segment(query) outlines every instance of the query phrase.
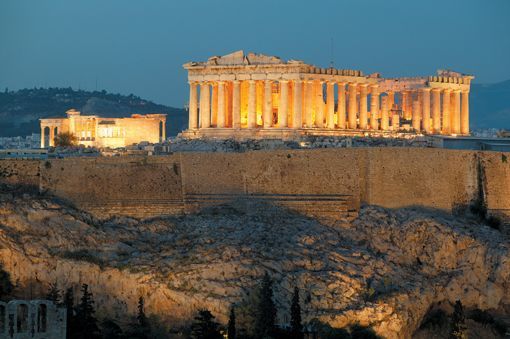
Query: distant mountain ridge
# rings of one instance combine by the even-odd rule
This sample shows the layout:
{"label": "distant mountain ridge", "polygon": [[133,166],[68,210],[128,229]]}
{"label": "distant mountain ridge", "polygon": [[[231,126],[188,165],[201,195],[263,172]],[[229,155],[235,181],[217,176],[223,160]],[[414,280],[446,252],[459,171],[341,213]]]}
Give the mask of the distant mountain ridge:
{"label": "distant mountain ridge", "polygon": [[36,88],[14,91],[0,92],[0,136],[9,136],[28,135],[32,133],[40,133],[39,118],[64,117],[67,110],[74,108],[85,114],[96,114],[103,117],[127,117],[133,114],[162,113],[167,114],[166,132],[169,137],[175,135],[185,128],[187,123],[187,112],[183,109],[157,104],[139,97],[132,94],[128,95],[114,94],[104,91],[95,91],[75,90],[71,88]]}
{"label": "distant mountain ridge", "polygon": [[[182,108],[176,108],[158,104],[141,98],[132,94],[128,95],[114,94],[104,91],[96,91],[74,90],[70,88],[35,88],[15,91],[0,92],[0,136],[9,136],[28,135],[32,133],[40,133],[39,123],[38,119],[50,117],[64,117],[67,110],[73,108],[79,110],[84,114],[95,114],[105,117],[125,117],[131,114],[167,113],[167,136],[174,136],[187,127],[187,111]],[[486,128],[510,129],[510,80],[492,84],[472,84],[471,88],[470,101],[471,129]]]}

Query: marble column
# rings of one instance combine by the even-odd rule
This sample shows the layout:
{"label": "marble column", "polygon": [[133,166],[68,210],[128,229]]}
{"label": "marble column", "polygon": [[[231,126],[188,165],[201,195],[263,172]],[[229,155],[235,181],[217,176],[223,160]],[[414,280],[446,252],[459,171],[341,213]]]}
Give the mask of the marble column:
{"label": "marble column", "polygon": [[362,84],[360,85],[360,89],[359,120],[359,128],[362,129],[367,129],[368,117],[368,106],[367,102],[368,88],[368,84]]}
{"label": "marble column", "polygon": [[225,106],[226,108],[225,101],[225,84],[223,81],[219,81],[218,83],[217,81],[218,100],[217,113],[217,127],[220,128],[224,128],[225,126]]}
{"label": "marble column", "polygon": [[211,102],[211,126],[217,126],[217,121],[218,101],[218,83],[216,82],[212,82],[211,89],[212,87]]}
{"label": "marble column", "polygon": [[450,89],[444,89],[443,94],[442,116],[442,133],[445,134],[449,134],[451,133],[451,129],[450,122],[451,122],[450,111],[451,103],[450,105],[451,91]]}
{"label": "marble column", "polygon": [[392,115],[392,130],[395,131],[399,131],[400,129],[400,118],[399,114],[396,113]]}
{"label": "marble column", "polygon": [[315,88],[316,99],[315,104],[316,102],[316,108],[315,123],[316,127],[320,128],[324,128],[324,108],[323,87],[323,82],[321,81],[317,81],[315,82],[316,90]]}
{"label": "marble column", "polygon": [[50,126],[49,142],[49,146],[52,147],[54,146],[55,131],[55,127],[54,126]]}
{"label": "marble column", "polygon": [[395,93],[392,91],[387,91],[388,103],[388,112],[392,112],[391,111],[395,102]]}
{"label": "marble column", "polygon": [[346,112],[345,91],[345,83],[339,83],[337,84],[338,88],[338,93],[337,114],[337,118],[338,128],[343,129],[347,128],[346,127]]}
{"label": "marble column", "polygon": [[45,148],[45,130],[46,126],[42,125],[41,128],[41,148]]}
{"label": "marble column", "polygon": [[420,131],[420,120],[421,116],[420,111],[420,103],[418,100],[414,100],[416,101],[413,101],[412,114],[412,127],[418,134]]}
{"label": "marble column", "polygon": [[232,127],[237,129],[241,128],[241,96],[240,81],[235,79],[232,83]]}
{"label": "marble column", "polygon": [[314,93],[313,81],[304,81],[305,93],[305,127],[310,128],[314,127],[313,126],[313,91]]}
{"label": "marble column", "polygon": [[348,88],[348,114],[348,128],[351,129],[356,129],[357,127],[357,83],[349,83]]}
{"label": "marble column", "polygon": [[200,118],[201,124],[200,128],[208,128],[211,126],[211,122],[210,99],[210,85],[206,82],[202,82],[200,85]]}
{"label": "marble column", "polygon": [[460,126],[460,90],[455,90],[453,91],[454,95],[454,109],[452,123],[452,133],[455,134],[459,134],[461,133]]}
{"label": "marble column", "polygon": [[272,99],[272,81],[270,80],[265,80],[264,83],[264,96],[263,117],[263,127],[266,128],[270,128],[272,125],[273,116]]}
{"label": "marble column", "polygon": [[334,87],[335,83],[333,82],[327,82],[326,103],[327,108],[326,106],[327,115],[326,120],[327,124],[327,128],[332,129],[336,128],[335,127],[334,114],[335,113],[334,108],[335,103],[334,94]]}
{"label": "marble column", "polygon": [[421,106],[422,118],[422,127],[425,133],[429,134],[431,132],[430,123],[430,93],[431,89],[429,88],[422,88],[422,102]]}
{"label": "marble column", "polygon": [[302,107],[303,101],[302,94],[303,90],[302,86],[303,82],[302,80],[296,80],[294,81],[293,92],[293,111],[292,128],[297,129],[301,128],[302,126],[302,113],[303,109]]}
{"label": "marble column", "polygon": [[383,130],[388,130],[389,126],[388,106],[388,101],[389,103],[388,96],[382,96],[381,101],[381,124],[380,129]]}
{"label": "marble column", "polygon": [[403,118],[408,120],[409,116],[408,115],[408,91],[402,91],[401,94],[401,99],[400,101],[401,109],[403,113]]}
{"label": "marble column", "polygon": [[469,134],[469,91],[464,89],[461,93],[461,109],[460,126],[460,130],[461,134]]}
{"label": "marble column", "polygon": [[432,130],[434,134],[439,134],[441,129],[441,123],[440,102],[440,91],[442,91],[438,88],[434,88],[433,90],[432,88],[432,121],[433,127],[432,125]]}
{"label": "marble column", "polygon": [[288,84],[288,80],[281,80],[279,81],[280,89],[280,93],[278,109],[278,128],[287,128],[288,126],[288,91],[289,87]]}
{"label": "marble column", "polygon": [[197,129],[198,125],[198,121],[197,94],[197,86],[196,82],[189,82],[190,87],[189,104],[189,129]]}
{"label": "marble column", "polygon": [[249,85],[248,96],[248,123],[247,121],[248,128],[256,128],[256,84],[255,80],[248,80]]}
{"label": "marble column", "polygon": [[376,130],[378,129],[379,107],[379,89],[378,85],[372,85],[371,88],[371,93],[370,116],[370,125],[371,129]]}

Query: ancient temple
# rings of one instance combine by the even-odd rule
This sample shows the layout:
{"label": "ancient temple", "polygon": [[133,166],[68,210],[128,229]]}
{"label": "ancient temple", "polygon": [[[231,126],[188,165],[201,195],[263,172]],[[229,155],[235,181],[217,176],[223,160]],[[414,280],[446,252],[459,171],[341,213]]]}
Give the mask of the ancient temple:
{"label": "ancient temple", "polygon": [[366,75],[361,70],[321,68],[295,60],[285,61],[276,57],[238,51],[228,55],[211,57],[205,62],[189,62],[182,66],[187,70],[190,88],[189,107],[189,129],[183,132],[182,136],[190,138],[209,137],[227,138],[232,137],[279,137],[283,138],[304,135],[354,135],[407,133],[424,134],[469,135],[469,93],[472,76],[451,71],[439,70],[436,75],[420,77],[383,78],[377,73]]}
{"label": "ancient temple", "polygon": [[50,118],[40,119],[41,133],[41,148],[51,147],[55,145],[55,137],[60,133],[70,133],[75,136],[79,145],[102,148],[105,147],[117,148],[145,141],[152,143],[158,143],[166,139],[165,132],[166,114],[132,114],[131,117],[123,118],[106,118],[95,115],[83,115],[78,111],[71,109],[66,112],[67,118]]}

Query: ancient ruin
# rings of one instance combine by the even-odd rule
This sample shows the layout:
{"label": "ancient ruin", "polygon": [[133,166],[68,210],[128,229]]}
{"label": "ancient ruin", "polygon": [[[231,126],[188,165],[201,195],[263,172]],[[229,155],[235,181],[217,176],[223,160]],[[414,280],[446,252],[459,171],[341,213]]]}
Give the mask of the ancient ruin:
{"label": "ancient ruin", "polygon": [[66,311],[65,307],[57,307],[52,301],[46,300],[12,300],[7,303],[0,301],[0,338],[9,338],[26,339],[30,338],[41,339],[49,338],[56,339],[66,339]]}
{"label": "ancient ruin", "polygon": [[113,148],[122,147],[143,141],[147,141],[153,143],[157,143],[166,139],[165,130],[166,118],[166,114],[133,114],[128,118],[102,118],[96,115],[83,115],[78,111],[71,109],[66,112],[68,118],[52,118],[40,119],[41,131],[41,148],[55,146],[54,137],[60,133],[68,132],[74,135],[77,139],[78,144],[86,146],[97,147],[111,147]]}
{"label": "ancient ruin", "polygon": [[210,57],[206,62],[188,62],[183,67],[187,70],[190,87],[189,110],[189,128],[181,135],[188,138],[213,137],[222,138],[240,137],[253,138],[290,138],[305,135],[333,135],[393,134],[408,131],[420,134],[469,135],[469,93],[472,76],[440,69],[435,76],[403,78],[382,78],[379,73],[364,75],[360,70],[321,68],[295,60],[285,61],[277,57],[238,51],[227,55]]}

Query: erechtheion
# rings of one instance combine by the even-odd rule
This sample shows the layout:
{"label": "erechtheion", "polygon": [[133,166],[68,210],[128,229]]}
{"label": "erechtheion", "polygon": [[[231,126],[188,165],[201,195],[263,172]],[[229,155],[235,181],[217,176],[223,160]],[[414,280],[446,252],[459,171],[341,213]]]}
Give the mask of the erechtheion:
{"label": "erechtheion", "polygon": [[383,78],[377,73],[366,75],[358,70],[327,68],[321,68],[295,60],[285,61],[276,57],[238,51],[228,55],[211,57],[205,62],[188,62],[183,67],[187,70],[190,87],[189,108],[189,129],[181,133],[185,138],[210,137],[226,138],[239,136],[248,137],[281,137],[301,135],[351,135],[371,133],[386,134],[405,132],[423,134],[469,135],[469,93],[472,76],[451,71],[439,70],[435,76],[394,78]]}
{"label": "erechtheion", "polygon": [[132,114],[131,117],[121,118],[105,118],[94,115],[83,115],[78,111],[71,109],[66,112],[68,118],[50,118],[40,119],[41,133],[41,148],[43,148],[55,145],[55,137],[60,133],[72,133],[76,138],[78,144],[86,146],[97,147],[113,147],[111,148],[123,147],[143,141],[154,143],[162,142],[166,138],[165,134],[166,114]]}

